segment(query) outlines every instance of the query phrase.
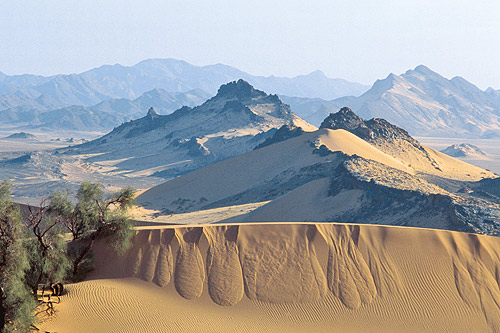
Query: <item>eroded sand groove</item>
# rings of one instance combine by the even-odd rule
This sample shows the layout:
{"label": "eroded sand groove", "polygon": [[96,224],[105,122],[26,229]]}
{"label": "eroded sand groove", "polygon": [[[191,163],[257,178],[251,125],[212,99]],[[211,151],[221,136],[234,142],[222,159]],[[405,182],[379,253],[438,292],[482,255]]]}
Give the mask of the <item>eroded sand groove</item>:
{"label": "eroded sand groove", "polygon": [[135,236],[132,248],[129,250],[127,264],[125,270],[129,276],[139,277],[146,281],[153,282],[162,287],[166,286],[170,282],[173,271],[173,261],[172,248],[171,244],[175,233],[174,229],[158,229],[138,232]]}
{"label": "eroded sand groove", "polygon": [[240,226],[240,234],[238,238],[238,244],[245,285],[246,294],[250,299],[274,303],[310,302],[318,300],[324,296],[327,284],[325,276],[317,258],[314,248],[311,243],[317,233],[314,225],[307,225],[291,225],[284,229],[279,225],[266,225]]}
{"label": "eroded sand groove", "polygon": [[176,289],[180,295],[187,299],[193,299],[201,296],[203,289],[203,285],[205,278],[205,273],[202,255],[201,254],[198,243],[203,232],[203,228],[199,227],[189,227],[185,228],[179,228],[175,229],[175,234],[179,244],[175,266],[174,279]]}
{"label": "eroded sand groove", "polygon": [[239,302],[243,296],[244,292],[244,285],[243,281],[242,268],[239,261],[238,248],[236,243],[238,232],[238,226],[209,226],[204,228],[204,233],[208,240],[209,244],[209,248],[207,254],[207,261],[208,289],[211,299],[217,304],[226,306],[235,304]]}
{"label": "eroded sand groove", "polygon": [[498,263],[500,262],[499,249],[479,240],[479,236],[471,234],[460,238],[458,234],[450,234],[441,236],[444,245],[452,259],[455,283],[458,292],[461,298],[471,307],[482,312],[489,325],[496,332],[500,332],[500,267]]}
{"label": "eroded sand groove", "polygon": [[328,285],[333,294],[339,298],[344,305],[352,309],[356,309],[360,307],[362,303],[367,304],[371,303],[376,294],[376,289],[374,280],[371,272],[357,246],[359,238],[359,226],[349,226],[320,224],[317,227],[329,246],[328,266],[327,273]]}

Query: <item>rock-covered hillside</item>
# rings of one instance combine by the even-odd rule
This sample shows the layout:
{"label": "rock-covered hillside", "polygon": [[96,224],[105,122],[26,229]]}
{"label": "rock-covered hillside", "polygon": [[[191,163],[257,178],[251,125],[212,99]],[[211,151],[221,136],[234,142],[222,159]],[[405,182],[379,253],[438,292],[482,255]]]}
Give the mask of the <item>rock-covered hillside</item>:
{"label": "rock-covered hillside", "polygon": [[86,161],[121,160],[118,165],[121,169],[140,170],[155,168],[154,175],[170,178],[208,164],[250,151],[269,137],[280,127],[285,124],[292,124],[307,130],[316,129],[292,113],[288,105],[284,104],[276,95],[270,95],[255,89],[245,81],[239,80],[221,86],[216,96],[196,108],[184,107],[169,115],[159,115],[152,107],[145,117],[122,124],[106,135],[98,139],[64,151],[67,154],[99,154]]}

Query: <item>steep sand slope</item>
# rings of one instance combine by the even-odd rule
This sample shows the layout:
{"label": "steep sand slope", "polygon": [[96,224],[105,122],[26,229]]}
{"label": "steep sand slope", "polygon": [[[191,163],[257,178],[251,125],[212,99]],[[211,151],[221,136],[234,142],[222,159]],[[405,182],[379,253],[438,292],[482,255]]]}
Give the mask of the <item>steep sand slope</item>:
{"label": "steep sand slope", "polygon": [[96,250],[97,268],[86,282],[69,285],[55,316],[40,326],[44,330],[67,332],[238,331],[329,331],[496,332],[500,331],[500,238],[439,230],[362,225],[297,223],[255,224],[139,228],[132,249],[123,257],[113,256],[102,242]]}
{"label": "steep sand slope", "polygon": [[374,145],[379,149],[389,155],[400,161],[415,171],[452,179],[468,181],[473,181],[496,176],[492,172],[447,155],[429,147],[423,146],[419,149],[405,140],[397,139],[392,139],[390,144],[381,139]]}

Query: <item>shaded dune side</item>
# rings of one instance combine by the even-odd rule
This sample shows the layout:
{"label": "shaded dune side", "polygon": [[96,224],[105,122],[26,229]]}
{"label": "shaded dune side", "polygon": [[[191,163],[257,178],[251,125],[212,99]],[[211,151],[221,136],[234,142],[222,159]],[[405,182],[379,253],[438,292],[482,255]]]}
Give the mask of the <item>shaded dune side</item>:
{"label": "shaded dune side", "polygon": [[162,234],[162,237],[158,256],[158,260],[156,268],[156,275],[154,281],[158,286],[163,287],[167,286],[171,280],[173,272],[173,257],[171,244],[174,236],[174,230],[170,229],[166,229]]}
{"label": "shaded dune side", "polygon": [[[135,234],[133,241],[133,246],[129,251],[127,256],[125,270],[127,275],[140,278],[146,281],[153,282],[162,287],[166,286],[170,282],[173,271],[173,260],[171,244],[174,236],[174,229],[158,229],[156,230],[146,230]],[[114,275],[119,274],[121,266],[117,269]]]}
{"label": "shaded dune side", "polygon": [[467,235],[449,234],[442,234],[441,239],[452,260],[454,272],[454,277],[457,291],[462,299],[471,307],[483,313],[488,324],[496,332],[500,332],[500,256],[498,244],[491,244],[488,239],[480,240],[478,235],[471,234]]}
{"label": "shaded dune side", "polygon": [[[357,234],[355,241],[356,247],[360,246],[364,247],[367,254],[364,258],[365,258],[373,278],[376,289],[376,293],[381,297],[388,295],[398,296],[403,288],[403,281],[402,274],[386,247],[386,241],[389,228],[378,228],[364,234],[361,243],[359,239],[359,228],[356,232]],[[352,229],[357,226],[351,226]]]}
{"label": "shaded dune side", "polygon": [[246,295],[253,300],[275,303],[312,302],[321,299],[326,291],[326,279],[315,252],[312,242],[316,234],[316,229],[314,225],[289,225],[285,228],[281,225],[263,225],[241,226],[238,241],[240,252],[240,259],[243,271]]}
{"label": "shaded dune side", "polygon": [[208,291],[212,300],[217,304],[225,306],[234,305],[242,299],[244,292],[244,287],[242,269],[239,259],[238,248],[236,243],[238,232],[238,226],[210,226],[204,227],[204,233],[208,240],[209,246],[207,254],[207,275]]}
{"label": "shaded dune side", "polygon": [[175,229],[175,235],[179,243],[179,247],[176,260],[174,276],[174,280],[176,289],[180,295],[187,299],[194,299],[200,297],[202,293],[205,276],[203,258],[200,251],[198,243],[203,232],[203,228],[199,227],[189,227],[185,228],[179,228]]}

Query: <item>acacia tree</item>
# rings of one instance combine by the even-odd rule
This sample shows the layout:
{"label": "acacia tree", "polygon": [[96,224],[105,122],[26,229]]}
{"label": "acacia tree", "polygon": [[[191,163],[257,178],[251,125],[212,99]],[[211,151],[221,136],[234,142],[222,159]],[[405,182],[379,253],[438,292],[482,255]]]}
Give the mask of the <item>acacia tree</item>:
{"label": "acacia tree", "polygon": [[10,184],[4,181],[0,185],[0,328],[3,332],[18,331],[28,331],[33,321],[32,313],[36,305],[34,298],[27,285],[25,273],[29,268],[29,264],[28,255],[24,244],[25,240],[24,227],[22,223],[18,205],[13,204],[10,200]]}
{"label": "acacia tree", "polygon": [[67,255],[67,249],[66,242],[63,237],[63,230],[58,216],[53,216],[48,213],[49,208],[46,204],[46,200],[43,200],[38,208],[28,206],[29,213],[27,220],[28,236],[26,242],[26,248],[28,249],[30,266],[27,276],[27,283],[35,294],[40,283],[46,284],[61,281],[66,277],[70,264]]}
{"label": "acacia tree", "polygon": [[63,224],[72,234],[78,245],[72,255],[73,267],[72,274],[74,279],[78,279],[81,268],[86,267],[91,256],[91,251],[97,239],[105,237],[113,249],[118,252],[123,252],[128,249],[133,232],[132,223],[127,215],[128,209],[134,205],[134,189],[127,187],[116,193],[106,196],[101,184],[94,182],[83,182],[77,194],[77,202],[75,206],[68,198],[68,192],[55,193],[50,199],[50,210],[59,216]]}

